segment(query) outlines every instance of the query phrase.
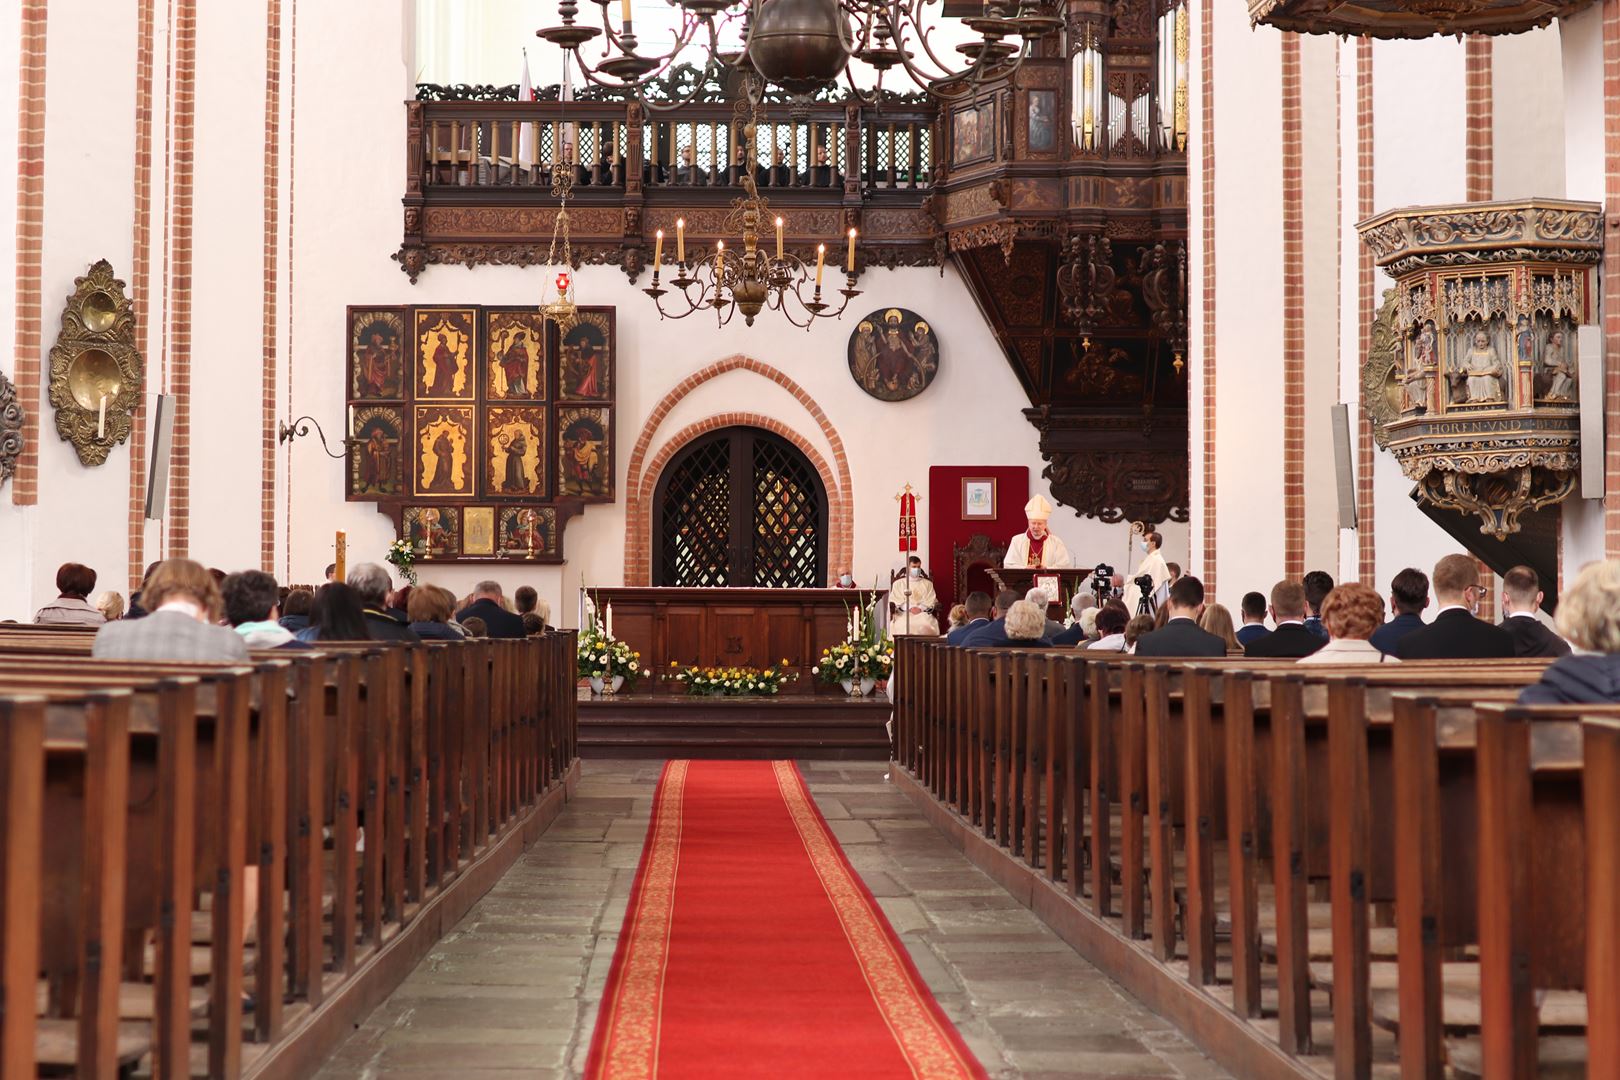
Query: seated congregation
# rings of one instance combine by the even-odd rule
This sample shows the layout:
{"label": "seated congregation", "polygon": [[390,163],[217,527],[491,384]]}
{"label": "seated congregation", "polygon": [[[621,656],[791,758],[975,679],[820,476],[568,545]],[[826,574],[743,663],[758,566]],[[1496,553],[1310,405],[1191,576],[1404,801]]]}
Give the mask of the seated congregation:
{"label": "seated congregation", "polygon": [[257,569],[224,574],[183,558],[153,564],[126,609],[117,594],[95,596],[96,572],[70,562],[57,575],[58,596],[31,623],[0,622],[0,896],[3,900],[0,1073],[234,1077],[264,1069],[311,1076],[327,1052],[555,817],[578,774],[573,632],[551,630],[532,589],[518,589],[514,612],[498,582],[482,582],[462,600],[431,585],[391,592],[382,567],[363,564],[313,590],[285,588]]}
{"label": "seated congregation", "polygon": [[1456,554],[1394,576],[1388,620],[1378,591],[1317,572],[1242,597],[1239,628],[1193,576],[1177,575],[1156,615],[1129,619],[1122,604],[1076,597],[1068,630],[1047,634],[1038,605],[1015,593],[968,596],[964,621],[943,639],[900,638],[895,671],[897,781],[964,850],[1090,960],[1161,1012],[1236,1075],[1443,1076],[1620,1075],[1619,878],[1613,871],[1620,785],[1620,560],[1590,564],[1560,594],[1553,627],[1538,614],[1545,597],[1534,571],[1518,566],[1502,577],[1502,622],[1477,617],[1488,588],[1475,558]]}

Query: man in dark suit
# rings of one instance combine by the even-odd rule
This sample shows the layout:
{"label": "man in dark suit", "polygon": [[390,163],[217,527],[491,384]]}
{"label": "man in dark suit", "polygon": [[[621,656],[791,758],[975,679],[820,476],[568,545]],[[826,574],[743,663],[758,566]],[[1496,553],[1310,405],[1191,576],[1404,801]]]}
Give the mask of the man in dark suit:
{"label": "man in dark suit", "polygon": [[1003,589],[997,596],[992,613],[995,619],[980,624],[961,639],[960,644],[965,647],[1004,647],[1009,640],[1005,632],[1005,616],[1013,604],[1022,600],[1022,594],[1014,589]]}
{"label": "man in dark suit", "polygon": [[1226,649],[1224,640],[1199,628],[1197,620],[1204,610],[1204,590],[1200,580],[1190,575],[1183,575],[1170,585],[1168,600],[1169,617],[1164,627],[1143,635],[1136,643],[1135,655],[1158,657],[1225,657]]}
{"label": "man in dark suit", "polygon": [[1334,578],[1324,571],[1317,570],[1306,573],[1302,582],[1307,610],[1304,626],[1326,643],[1329,637],[1328,632],[1321,622],[1321,605],[1334,587]]}
{"label": "man in dark suit", "polygon": [[1394,655],[1403,660],[1433,659],[1508,658],[1514,656],[1514,639],[1506,630],[1482,621],[1475,614],[1484,592],[1480,580],[1477,560],[1470,556],[1457,554],[1445,556],[1436,564],[1432,576],[1434,592],[1440,608],[1433,623],[1404,637],[1396,646]]}
{"label": "man in dark suit", "polygon": [[523,638],[527,636],[521,617],[507,610],[501,605],[502,589],[498,581],[486,580],[478,583],[473,590],[471,603],[456,614],[457,621],[464,624],[471,617],[483,620],[490,638]]}
{"label": "man in dark suit", "polygon": [[1391,580],[1390,609],[1395,615],[1371,635],[1370,643],[1385,654],[1393,654],[1398,642],[1412,632],[1425,626],[1421,613],[1429,604],[1429,580],[1427,575],[1415,568],[1404,568]]}
{"label": "man in dark suit", "polygon": [[962,626],[950,631],[946,637],[946,644],[954,646],[961,645],[966,638],[978,628],[990,623],[991,600],[987,593],[976,590],[969,593],[964,602],[966,620]]}
{"label": "man in dark suit", "polygon": [[1265,625],[1267,606],[1265,595],[1252,591],[1245,594],[1241,602],[1241,614],[1243,625],[1234,633],[1239,645],[1246,647],[1256,641],[1269,635],[1271,631]]}
{"label": "man in dark suit", "polygon": [[1303,584],[1280,580],[1271,591],[1270,612],[1275,628],[1271,633],[1245,647],[1245,656],[1278,659],[1304,657],[1318,651],[1326,642],[1305,626],[1306,594]]}
{"label": "man in dark suit", "polygon": [[1532,568],[1522,565],[1511,568],[1503,577],[1503,605],[1504,619],[1500,625],[1514,638],[1515,655],[1521,657],[1558,657],[1570,655],[1571,646],[1539,620],[1535,614],[1544,600],[1538,576]]}

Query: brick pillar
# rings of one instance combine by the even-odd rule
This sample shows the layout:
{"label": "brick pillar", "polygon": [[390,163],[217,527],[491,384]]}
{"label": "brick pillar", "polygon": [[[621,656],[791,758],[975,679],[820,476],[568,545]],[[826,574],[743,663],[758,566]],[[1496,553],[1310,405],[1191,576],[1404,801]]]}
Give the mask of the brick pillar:
{"label": "brick pillar", "polygon": [[1304,575],[1305,506],[1303,493],[1305,460],[1304,301],[1301,72],[1300,42],[1297,34],[1283,33],[1281,43],[1283,335],[1283,463],[1284,577],[1296,581]]}
{"label": "brick pillar", "polygon": [[1217,564],[1217,482],[1216,427],[1217,418],[1216,349],[1216,260],[1214,102],[1214,0],[1201,0],[1200,11],[1201,177],[1202,253],[1202,316],[1203,438],[1202,463],[1203,508],[1201,568],[1206,591],[1215,596]]}
{"label": "brick pillar", "polygon": [[[1374,214],[1374,128],[1372,40],[1362,36],[1355,45],[1357,178],[1356,201],[1358,220],[1365,220]],[[1375,509],[1373,474],[1375,466],[1375,447],[1370,419],[1358,413],[1356,488],[1358,528],[1358,575],[1362,582],[1376,588]],[[1357,244],[1358,368],[1371,349],[1371,329],[1376,307],[1375,270],[1371,253],[1364,244]]]}
{"label": "brick pillar", "polygon": [[23,444],[12,479],[12,500],[18,506],[38,503],[40,417],[44,404],[41,394],[42,324],[42,254],[45,164],[44,160],[47,16],[47,0],[22,0],[19,62],[15,282],[16,307],[13,375],[19,401],[24,409]]}
{"label": "brick pillar", "polygon": [[1466,122],[1465,165],[1466,200],[1471,201],[1486,201],[1494,197],[1494,161],[1492,67],[1493,43],[1490,38],[1476,35],[1465,39],[1465,88]]}
{"label": "brick pillar", "polygon": [[[136,335],[145,355],[151,287],[152,171],[154,48],[155,0],[139,0],[138,19],[134,119],[135,141],[132,262],[129,283]],[[130,438],[127,580],[131,594],[140,588],[145,565],[145,516],[148,417],[144,393],[135,401]],[[148,374],[148,390],[152,380]]]}

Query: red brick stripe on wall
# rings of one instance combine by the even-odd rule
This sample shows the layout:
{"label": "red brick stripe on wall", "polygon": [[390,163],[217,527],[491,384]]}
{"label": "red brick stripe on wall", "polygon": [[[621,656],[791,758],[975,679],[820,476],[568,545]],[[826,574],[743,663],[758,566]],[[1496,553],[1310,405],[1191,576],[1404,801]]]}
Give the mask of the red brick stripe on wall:
{"label": "red brick stripe on wall", "polygon": [[[1355,53],[1357,149],[1357,220],[1365,220],[1374,213],[1374,137],[1372,40],[1364,37],[1357,40]],[[1358,411],[1356,489],[1358,529],[1358,574],[1361,581],[1376,588],[1374,468],[1375,450],[1370,419]],[[1368,354],[1375,306],[1375,270],[1370,252],[1365,245],[1357,243],[1358,370]]]}
{"label": "red brick stripe on wall", "polygon": [[[296,294],[294,290],[294,273],[296,264],[294,254],[296,191],[296,111],[298,74],[297,61],[297,0],[288,0],[289,13],[288,46],[288,88],[287,173],[288,195],[286,211],[286,292],[287,324],[286,373],[284,399],[287,417],[292,417],[294,357],[294,338]],[[284,467],[283,553],[285,561],[282,580],[295,580],[292,568],[292,445],[288,443]]]}
{"label": "red brick stripe on wall", "polygon": [[38,502],[39,459],[39,417],[42,410],[41,385],[42,329],[41,314],[43,215],[44,211],[44,161],[47,0],[22,0],[18,105],[15,284],[16,312],[13,379],[24,410],[23,445],[12,479],[12,501],[18,505],[32,505]]}
{"label": "red brick stripe on wall", "polygon": [[1291,33],[1283,33],[1281,45],[1283,335],[1283,387],[1284,577],[1296,581],[1304,575],[1304,361],[1304,312],[1301,65],[1299,36]]}
{"label": "red brick stripe on wall", "polygon": [[267,0],[266,62],[264,119],[263,216],[262,410],[261,469],[261,570],[275,572],[276,415],[278,304],[278,273],[280,154],[281,0]]}
{"label": "red brick stripe on wall", "polygon": [[1483,201],[1493,198],[1493,140],[1492,41],[1489,37],[1472,36],[1465,39],[1465,89],[1466,111],[1465,176],[1466,200]]}
{"label": "red brick stripe on wall", "polygon": [[1201,201],[1203,254],[1202,264],[1203,344],[1201,358],[1203,373],[1203,431],[1202,476],[1204,498],[1202,538],[1202,570],[1206,591],[1215,595],[1217,562],[1216,377],[1216,265],[1214,102],[1214,0],[1200,0],[1200,23],[1201,135],[1200,139],[1202,196]]}
{"label": "red brick stripe on wall", "polygon": [[848,460],[842,439],[817,402],[796,382],[779,369],[739,354],[723,359],[689,376],[667,393],[648,416],[632,450],[626,477],[627,492],[624,585],[643,586],[650,584],[652,498],[657,476],[670,454],[700,433],[693,429],[726,417],[712,417],[688,428],[664,444],[651,464],[645,463],[660,424],[680,401],[702,384],[732,371],[746,371],[774,382],[794,396],[820,428],[834,455],[831,470],[803,438],[781,423],[742,413],[724,414],[730,417],[746,417],[703,428],[703,432],[733,423],[764,427],[791,440],[816,463],[827,489],[829,512],[828,565],[849,565],[853,551],[854,500]]}
{"label": "red brick stripe on wall", "polygon": [[[149,291],[151,286],[152,170],[155,0],[140,0],[138,11],[135,106],[134,216],[130,292],[136,332],[144,355],[149,312]],[[128,515],[128,581],[131,594],[141,587],[145,560],[145,515],[147,444],[145,393],[151,390],[150,375],[142,396],[137,400],[130,438],[130,477]]]}
{"label": "red brick stripe on wall", "polygon": [[189,554],[191,301],[195,112],[196,35],[196,0],[175,0],[171,28],[171,190],[168,311],[169,340],[168,345],[169,392],[174,395],[175,410],[168,504],[168,557],[183,557]]}
{"label": "red brick stripe on wall", "polygon": [[[1603,266],[1603,328],[1606,356],[1620,356],[1620,171],[1611,165],[1606,171],[1605,192],[1606,209]],[[1604,516],[1605,553],[1608,558],[1620,558],[1620,364],[1608,363],[1604,382],[1606,442]],[[1604,0],[1602,11],[1604,134],[1605,161],[1620,162],[1620,0]]]}

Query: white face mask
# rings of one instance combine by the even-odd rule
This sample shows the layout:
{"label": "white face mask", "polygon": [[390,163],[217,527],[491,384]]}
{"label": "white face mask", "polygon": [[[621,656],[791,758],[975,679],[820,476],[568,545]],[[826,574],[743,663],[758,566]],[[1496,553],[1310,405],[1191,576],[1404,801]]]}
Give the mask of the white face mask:
{"label": "white face mask", "polygon": [[853,579],[851,575],[846,573],[841,576],[839,580],[840,584],[847,587],[853,584]]}
{"label": "white face mask", "polygon": [[909,568],[909,576],[913,578],[920,578],[922,572],[920,567],[913,566]]}
{"label": "white face mask", "polygon": [[1152,551],[1148,541],[1144,540],[1139,543],[1141,550],[1145,553]]}

